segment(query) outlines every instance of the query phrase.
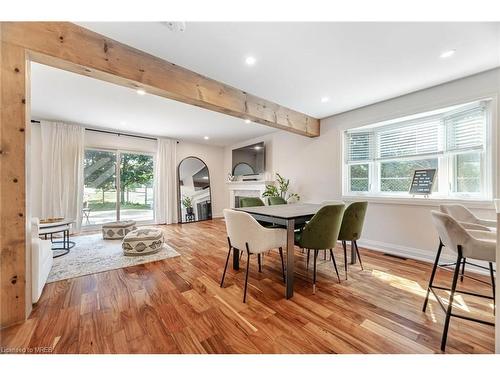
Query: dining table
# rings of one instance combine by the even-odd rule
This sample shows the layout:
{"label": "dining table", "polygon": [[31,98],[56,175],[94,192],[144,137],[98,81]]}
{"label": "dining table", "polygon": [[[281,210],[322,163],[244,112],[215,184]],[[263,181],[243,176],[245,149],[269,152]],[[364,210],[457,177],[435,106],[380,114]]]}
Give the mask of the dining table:
{"label": "dining table", "polygon": [[[286,228],[287,232],[286,260],[285,295],[286,299],[292,298],[294,290],[294,264],[295,260],[294,241],[294,236],[295,228],[308,222],[324,204],[304,203],[292,203],[294,204],[272,205],[260,206],[239,208],[235,208],[235,210],[246,212],[260,222],[273,224],[277,226]],[[233,270],[239,270],[239,252],[235,251],[233,254]],[[351,263],[356,262],[356,256],[355,249],[351,249]],[[338,202],[328,202],[328,204],[344,204],[340,201]]]}

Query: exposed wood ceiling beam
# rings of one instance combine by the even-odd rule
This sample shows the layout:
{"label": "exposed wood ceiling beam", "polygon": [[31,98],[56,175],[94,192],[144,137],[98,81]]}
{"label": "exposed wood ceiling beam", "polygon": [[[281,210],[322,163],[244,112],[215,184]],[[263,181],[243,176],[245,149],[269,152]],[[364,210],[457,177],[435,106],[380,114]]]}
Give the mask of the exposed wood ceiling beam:
{"label": "exposed wood ceiling beam", "polygon": [[150,93],[244,119],[246,119],[275,128],[311,137],[319,136],[320,132],[319,120],[209,78],[113,40],[72,23],[62,22],[14,22],[4,23],[2,39],[8,43],[22,47],[28,51],[31,60],[128,87],[135,88],[143,88]]}

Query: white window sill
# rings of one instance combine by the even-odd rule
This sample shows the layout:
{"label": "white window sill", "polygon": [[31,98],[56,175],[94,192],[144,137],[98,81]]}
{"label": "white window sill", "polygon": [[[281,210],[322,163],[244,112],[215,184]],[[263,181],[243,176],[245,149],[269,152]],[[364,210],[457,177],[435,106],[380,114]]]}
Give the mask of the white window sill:
{"label": "white window sill", "polygon": [[394,196],[388,196],[356,194],[352,195],[347,194],[342,196],[342,200],[347,201],[356,201],[365,200],[371,203],[382,204],[392,204],[414,206],[430,206],[437,207],[441,204],[455,204],[453,203],[461,204],[468,208],[489,209],[496,209],[492,200],[465,198],[460,198],[456,197],[452,198],[440,197],[425,197],[417,196],[413,197],[401,196],[402,197]]}

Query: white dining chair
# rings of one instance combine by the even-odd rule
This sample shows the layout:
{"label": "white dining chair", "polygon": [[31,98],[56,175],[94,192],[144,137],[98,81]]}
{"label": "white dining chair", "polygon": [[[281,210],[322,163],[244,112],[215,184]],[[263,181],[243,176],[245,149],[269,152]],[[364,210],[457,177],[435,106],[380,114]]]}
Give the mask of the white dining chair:
{"label": "white dining chair", "polygon": [[[495,279],[493,265],[495,263],[496,249],[496,234],[492,232],[469,230],[465,229],[459,222],[449,215],[438,211],[431,211],[432,219],[439,236],[440,241],[436,257],[432,271],[423,307],[425,313],[428,302],[430,292],[432,292],[446,315],[441,344],[441,351],[445,350],[449,325],[452,316],[459,318],[490,325],[494,325],[493,323],[467,316],[456,314],[452,310],[455,292],[491,299],[495,302]],[[461,262],[464,258],[488,262],[491,280],[492,291],[492,296],[484,295],[466,291],[457,290],[457,284]],[[451,289],[435,285],[433,283],[437,268],[451,265],[440,265],[439,262],[443,246],[445,246],[456,255],[456,262],[451,264],[455,266],[452,281]],[[450,295],[446,306],[433,289],[449,291]]]}
{"label": "white dining chair", "polygon": [[281,259],[282,273],[284,282],[285,278],[283,252],[282,248],[287,246],[287,234],[286,229],[280,228],[267,228],[260,225],[249,213],[228,209],[223,209],[228,239],[229,248],[220,286],[223,287],[224,280],[230,256],[232,250],[238,252],[243,249],[247,254],[247,261],[245,278],[243,302],[246,303],[246,296],[248,280],[250,257],[253,253],[258,255],[259,272],[262,272],[261,263],[261,254],[272,249],[278,248]]}

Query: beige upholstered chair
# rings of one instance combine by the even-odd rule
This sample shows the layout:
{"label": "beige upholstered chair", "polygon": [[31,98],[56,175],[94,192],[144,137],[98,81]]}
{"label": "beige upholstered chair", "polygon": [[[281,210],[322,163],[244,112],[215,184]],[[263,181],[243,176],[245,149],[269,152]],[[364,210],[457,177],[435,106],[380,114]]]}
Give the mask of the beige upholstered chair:
{"label": "beige upholstered chair", "polygon": [[245,280],[243,302],[246,302],[246,293],[247,289],[250,258],[251,254],[258,254],[259,272],[261,272],[261,254],[268,250],[278,248],[280,253],[283,277],[285,281],[283,253],[282,248],[287,245],[286,229],[278,228],[266,228],[259,224],[250,214],[236,210],[224,209],[224,215],[228,238],[229,249],[220,286],[223,287],[223,284],[231,251],[245,250],[247,253],[247,260]]}
{"label": "beige upholstered chair", "polygon": [[444,213],[449,215],[462,224],[466,229],[481,230],[485,230],[490,231],[491,229],[496,227],[496,221],[493,220],[481,219],[477,217],[468,209],[464,206],[459,204],[441,204],[440,207],[440,211]]}
{"label": "beige upholstered chair", "polygon": [[[440,207],[440,211],[451,216],[458,222],[467,230],[474,230],[487,231],[496,232],[496,221],[477,218],[472,212],[462,205],[458,204],[441,204]],[[462,262],[462,267],[460,280],[463,281],[464,276],[465,272],[466,262],[466,258],[464,258]]]}
{"label": "beige upholstered chair", "polygon": [[[489,267],[493,292],[493,296],[488,296],[464,291],[457,291],[460,293],[482,297],[495,300],[495,285],[493,265],[495,261],[496,243],[496,234],[491,232],[483,231],[468,230],[450,215],[436,211],[431,211],[432,219],[439,235],[440,242],[435,261],[432,271],[423,308],[424,313],[427,306],[430,291],[434,294],[436,298],[446,315],[441,345],[441,350],[445,351],[448,330],[451,316],[491,325],[492,323],[467,316],[459,315],[452,312],[452,307],[455,293],[457,290],[457,284],[461,262],[464,258],[485,261],[489,263]],[[438,267],[443,267],[439,264],[440,254],[444,245],[456,255],[456,259],[451,289],[433,285],[435,274]],[[447,307],[444,305],[433,289],[445,290],[450,291],[450,295]],[[476,266],[475,264],[467,263]]]}

